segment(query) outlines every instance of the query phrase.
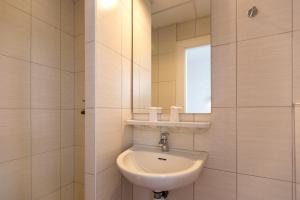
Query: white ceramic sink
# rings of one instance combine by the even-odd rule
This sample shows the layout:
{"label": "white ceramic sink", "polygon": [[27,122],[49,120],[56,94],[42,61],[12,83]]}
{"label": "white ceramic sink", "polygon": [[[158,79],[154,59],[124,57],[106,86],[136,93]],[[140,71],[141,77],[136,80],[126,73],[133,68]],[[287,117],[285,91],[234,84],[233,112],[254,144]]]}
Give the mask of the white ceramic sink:
{"label": "white ceramic sink", "polygon": [[172,150],[168,152],[161,152],[160,148],[140,146],[135,146],[120,154],[117,159],[117,164],[122,174],[132,183],[155,191],[167,191],[182,187],[192,183],[197,179],[208,157],[208,152],[192,152]]}

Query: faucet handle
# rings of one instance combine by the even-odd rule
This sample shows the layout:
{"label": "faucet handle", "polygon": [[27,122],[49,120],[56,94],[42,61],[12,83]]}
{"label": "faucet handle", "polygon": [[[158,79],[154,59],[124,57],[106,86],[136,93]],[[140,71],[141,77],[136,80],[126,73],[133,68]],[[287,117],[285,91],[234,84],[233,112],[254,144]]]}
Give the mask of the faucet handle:
{"label": "faucet handle", "polygon": [[168,132],[162,132],[161,134],[161,138],[166,139],[167,139],[167,138],[169,134]]}

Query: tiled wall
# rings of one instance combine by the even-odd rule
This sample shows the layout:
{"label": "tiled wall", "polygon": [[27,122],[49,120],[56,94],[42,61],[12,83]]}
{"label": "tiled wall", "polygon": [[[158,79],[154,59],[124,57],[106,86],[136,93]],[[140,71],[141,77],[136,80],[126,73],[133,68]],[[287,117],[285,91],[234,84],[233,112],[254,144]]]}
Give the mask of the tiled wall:
{"label": "tiled wall", "polygon": [[21,1],[3,0],[0,4],[0,86],[1,93],[0,110],[0,199],[11,200],[43,200],[50,199],[73,200],[74,177],[73,173],[74,139],[74,11],[74,2],[70,0],[25,0]]}
{"label": "tiled wall", "polygon": [[[212,0],[212,41],[213,45],[212,54],[212,104],[213,108],[211,117],[212,127],[208,130],[170,130],[170,147],[198,151],[204,150],[209,152],[209,159],[203,172],[195,184],[186,187],[175,191],[171,191],[169,199],[204,200],[256,200],[260,199],[273,200],[300,200],[299,164],[299,116],[295,118],[292,103],[300,101],[300,62],[299,58],[300,50],[300,18],[299,14],[300,0],[269,0],[261,1],[239,0]],[[159,137],[159,130],[147,129],[134,129],[134,144],[157,145]],[[151,199],[151,192],[134,185],[133,194],[133,200],[141,199],[146,200]],[[247,17],[247,10],[255,5],[259,9],[259,13],[256,17],[251,19]],[[192,115],[193,116],[183,115],[182,120],[201,120],[210,116]],[[136,118],[144,117],[137,114]],[[294,121],[296,129],[294,133]],[[166,120],[166,116],[161,116]]]}
{"label": "tiled wall", "polygon": [[84,127],[84,115],[81,114],[81,112],[84,108],[85,104],[84,90],[85,82],[85,45],[84,40],[85,36],[84,34],[85,30],[84,25],[84,0],[75,0],[75,29],[74,33],[75,39],[75,49],[74,53],[75,57],[75,93],[75,128],[74,135],[75,133],[74,143],[74,176],[74,200],[84,200],[84,134],[85,130]]}
{"label": "tiled wall", "polygon": [[[85,0],[86,20],[86,38],[85,42],[86,50],[85,70],[86,108],[87,113],[85,123],[85,200],[96,200],[120,199],[122,195],[132,195],[122,190],[122,178],[116,166],[115,161],[118,153],[132,145],[132,130],[124,125],[124,121],[131,118],[131,31],[131,0],[124,0],[116,1],[116,4],[110,8],[106,8],[100,3],[103,1]],[[130,186],[124,185],[124,190],[130,190]]]}
{"label": "tiled wall", "polygon": [[[179,73],[184,69],[179,68],[178,60],[178,42],[185,41],[197,37],[206,36],[210,34],[210,17],[205,17],[193,20],[182,23],[170,25],[165,27],[161,27],[156,29],[152,29],[152,53],[151,74],[151,83],[151,106],[158,106],[168,111],[171,105],[175,105],[180,106],[184,106],[183,83],[183,73]],[[138,39],[134,37],[135,41]]]}

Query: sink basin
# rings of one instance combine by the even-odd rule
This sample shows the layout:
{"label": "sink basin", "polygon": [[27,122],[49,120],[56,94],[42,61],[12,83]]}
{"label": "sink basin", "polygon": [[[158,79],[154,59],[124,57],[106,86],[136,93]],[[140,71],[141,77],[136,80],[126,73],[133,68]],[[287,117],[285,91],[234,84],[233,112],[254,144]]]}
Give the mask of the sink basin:
{"label": "sink basin", "polygon": [[154,191],[168,191],[188,185],[194,182],[198,177],[208,157],[208,152],[194,152],[171,150],[168,152],[161,152],[161,148],[140,146],[134,146],[120,154],[117,159],[117,164],[122,174],[131,182],[136,185],[150,189]]}

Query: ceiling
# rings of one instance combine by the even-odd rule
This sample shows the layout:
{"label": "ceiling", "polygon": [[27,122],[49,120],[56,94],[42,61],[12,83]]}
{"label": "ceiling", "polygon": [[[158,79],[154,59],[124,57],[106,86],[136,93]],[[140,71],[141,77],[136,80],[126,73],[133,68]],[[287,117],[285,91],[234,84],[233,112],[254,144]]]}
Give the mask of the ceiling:
{"label": "ceiling", "polygon": [[152,27],[157,28],[173,24],[175,23],[179,23],[191,20],[197,18],[205,17],[210,15],[210,0],[151,0],[152,10]]}

